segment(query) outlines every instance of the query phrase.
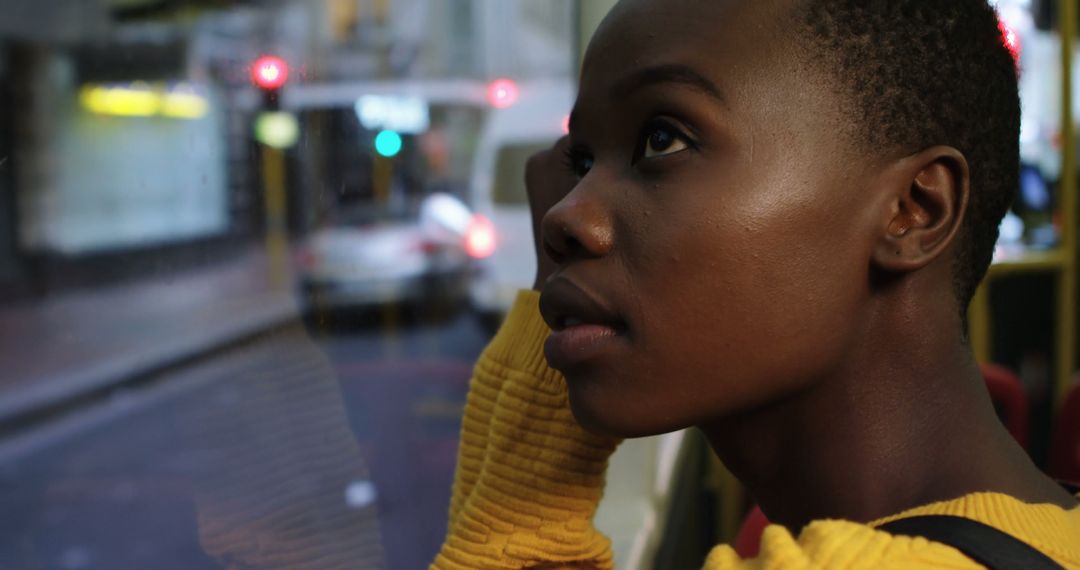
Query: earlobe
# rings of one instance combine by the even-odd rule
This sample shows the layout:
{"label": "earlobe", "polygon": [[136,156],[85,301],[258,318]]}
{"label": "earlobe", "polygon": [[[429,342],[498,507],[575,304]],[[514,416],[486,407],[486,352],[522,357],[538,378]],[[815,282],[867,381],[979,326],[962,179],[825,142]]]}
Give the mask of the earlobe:
{"label": "earlobe", "polygon": [[969,195],[969,174],[966,160],[960,152],[953,147],[937,146],[901,160],[885,179],[885,191],[889,193],[889,208],[884,214],[882,234],[875,249],[873,262],[879,269],[892,273],[910,272],[926,266],[939,257],[954,240],[962,223]]}

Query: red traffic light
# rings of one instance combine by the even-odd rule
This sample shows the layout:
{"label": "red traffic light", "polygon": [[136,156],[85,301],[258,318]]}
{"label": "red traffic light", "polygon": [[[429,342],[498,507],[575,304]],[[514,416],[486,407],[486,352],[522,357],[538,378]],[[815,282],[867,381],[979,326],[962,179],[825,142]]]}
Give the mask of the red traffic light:
{"label": "red traffic light", "polygon": [[497,79],[489,84],[488,88],[487,97],[490,104],[496,108],[501,109],[507,108],[514,105],[517,101],[520,95],[520,91],[518,86],[513,80],[507,79]]}
{"label": "red traffic light", "polygon": [[274,90],[279,89],[286,83],[289,73],[288,65],[283,58],[271,55],[265,55],[260,57],[252,64],[251,71],[252,81],[259,87],[266,90]]}

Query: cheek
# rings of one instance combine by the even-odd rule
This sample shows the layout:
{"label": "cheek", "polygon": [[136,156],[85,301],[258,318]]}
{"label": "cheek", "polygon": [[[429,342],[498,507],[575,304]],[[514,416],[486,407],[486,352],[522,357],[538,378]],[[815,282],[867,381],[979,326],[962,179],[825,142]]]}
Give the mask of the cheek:
{"label": "cheek", "polygon": [[804,201],[749,200],[714,210],[715,216],[697,214],[698,223],[652,233],[656,253],[639,258],[648,264],[635,270],[645,312],[641,354],[649,357],[642,369],[665,370],[673,382],[688,382],[685,388],[712,411],[755,404],[805,385],[838,363],[857,325],[853,319],[866,275],[854,242],[830,215],[830,211]]}

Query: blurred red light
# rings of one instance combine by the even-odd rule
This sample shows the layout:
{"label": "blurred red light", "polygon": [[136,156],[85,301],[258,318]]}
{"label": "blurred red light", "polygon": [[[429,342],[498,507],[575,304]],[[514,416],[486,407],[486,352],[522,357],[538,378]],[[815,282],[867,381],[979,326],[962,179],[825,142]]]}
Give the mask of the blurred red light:
{"label": "blurred red light", "polygon": [[570,115],[565,115],[562,120],[561,126],[563,133],[568,135],[570,132]]}
{"label": "blurred red light", "polygon": [[496,108],[501,109],[508,108],[516,103],[520,95],[520,91],[518,85],[513,80],[507,79],[497,79],[489,84],[487,96],[489,103]]}
{"label": "blurred red light", "polygon": [[258,58],[253,64],[251,70],[252,79],[255,84],[262,89],[271,90],[279,89],[286,83],[289,73],[289,68],[287,63],[280,57],[269,55],[265,55]]}
{"label": "blurred red light", "polygon": [[438,253],[441,248],[441,245],[435,241],[425,239],[415,244],[415,249],[427,255],[432,255]]}
{"label": "blurred red light", "polygon": [[467,254],[471,257],[478,259],[489,257],[493,254],[496,248],[496,239],[494,227],[490,220],[480,214],[474,215],[466,231],[465,238],[465,249]]}
{"label": "blurred red light", "polygon": [[1003,42],[1015,60],[1019,61],[1022,47],[1019,35],[1009,26],[1002,20],[999,19],[999,29],[1001,33]]}

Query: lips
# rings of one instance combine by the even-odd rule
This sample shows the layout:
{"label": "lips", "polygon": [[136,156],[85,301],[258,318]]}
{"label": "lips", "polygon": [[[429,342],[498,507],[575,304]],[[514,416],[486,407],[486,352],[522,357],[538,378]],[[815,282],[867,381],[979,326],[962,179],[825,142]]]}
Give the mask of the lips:
{"label": "lips", "polygon": [[625,321],[612,309],[571,281],[565,278],[557,278],[546,285],[540,298],[540,313],[553,332],[545,343],[545,354],[550,365],[559,370],[566,370],[596,359],[624,347],[627,340],[627,327]]}
{"label": "lips", "polygon": [[565,278],[555,278],[544,287],[539,304],[541,315],[550,328],[556,331],[585,324],[592,325],[603,325],[618,329],[626,326],[616,312],[606,306],[573,282]]}

